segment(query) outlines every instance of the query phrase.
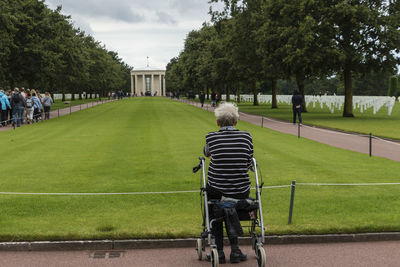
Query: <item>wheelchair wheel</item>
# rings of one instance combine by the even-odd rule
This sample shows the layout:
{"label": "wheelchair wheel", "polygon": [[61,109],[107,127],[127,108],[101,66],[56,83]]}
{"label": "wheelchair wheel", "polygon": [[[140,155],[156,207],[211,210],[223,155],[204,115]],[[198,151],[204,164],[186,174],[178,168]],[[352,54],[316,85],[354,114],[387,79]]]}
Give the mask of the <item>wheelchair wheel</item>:
{"label": "wheelchair wheel", "polygon": [[211,266],[214,267],[218,267],[219,265],[219,258],[217,249],[213,248],[215,249],[212,249],[211,254]]}
{"label": "wheelchair wheel", "polygon": [[266,265],[266,254],[264,249],[262,245],[258,245],[257,248],[256,252],[258,265],[260,267],[265,267]]}
{"label": "wheelchair wheel", "polygon": [[202,259],[202,239],[198,238],[200,239],[197,239],[196,246],[196,248],[198,259],[199,260],[201,261]]}

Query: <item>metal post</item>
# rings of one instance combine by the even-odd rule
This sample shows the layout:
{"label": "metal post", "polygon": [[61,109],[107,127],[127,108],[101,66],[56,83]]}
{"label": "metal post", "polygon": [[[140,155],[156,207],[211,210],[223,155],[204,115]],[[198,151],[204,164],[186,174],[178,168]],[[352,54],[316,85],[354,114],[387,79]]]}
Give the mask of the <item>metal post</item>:
{"label": "metal post", "polygon": [[70,104],[70,116],[72,112],[71,106],[71,102]]}
{"label": "metal post", "polygon": [[370,133],[369,136],[369,156],[372,157],[372,133]]}
{"label": "metal post", "polygon": [[300,123],[298,123],[298,138],[300,138]]}
{"label": "metal post", "polygon": [[80,110],[83,109],[81,108],[82,104],[80,104]]}
{"label": "metal post", "polygon": [[59,108],[58,111],[58,118],[60,116],[59,112]]}
{"label": "metal post", "polygon": [[292,222],[293,207],[294,203],[294,198],[295,192],[296,182],[297,181],[293,180],[291,186],[291,195],[290,204],[289,215],[289,219],[288,224],[291,224]]}
{"label": "metal post", "polygon": [[263,122],[264,120],[262,115],[262,119],[261,128],[263,128]]}

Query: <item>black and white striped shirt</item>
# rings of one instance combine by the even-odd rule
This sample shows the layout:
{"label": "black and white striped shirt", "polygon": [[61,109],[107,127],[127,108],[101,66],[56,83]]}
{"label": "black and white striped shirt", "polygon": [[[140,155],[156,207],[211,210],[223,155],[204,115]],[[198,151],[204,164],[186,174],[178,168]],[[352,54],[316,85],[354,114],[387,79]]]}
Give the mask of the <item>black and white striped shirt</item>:
{"label": "black and white striped shirt", "polygon": [[226,131],[223,127],[219,132],[211,132],[206,135],[206,144],[205,151],[208,150],[208,154],[211,158],[208,170],[208,186],[220,192],[224,195],[233,196],[233,195],[247,193],[250,189],[250,182],[248,172],[253,156],[253,145],[250,133],[232,128]]}

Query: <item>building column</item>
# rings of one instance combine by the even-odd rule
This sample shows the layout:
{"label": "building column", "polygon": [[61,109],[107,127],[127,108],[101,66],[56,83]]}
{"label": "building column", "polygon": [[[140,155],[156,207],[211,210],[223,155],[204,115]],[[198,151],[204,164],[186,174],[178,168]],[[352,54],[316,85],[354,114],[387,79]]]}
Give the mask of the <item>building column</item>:
{"label": "building column", "polygon": [[135,73],[135,92],[134,93],[138,95],[139,95],[138,92],[138,86],[137,88],[138,85],[137,80],[137,76]]}
{"label": "building column", "polygon": [[155,92],[154,83],[154,74],[151,74],[151,93],[153,96]]}
{"label": "building column", "polygon": [[162,83],[162,76],[163,75],[159,74],[159,83],[160,87],[159,85],[160,91],[160,96],[163,96]]}
{"label": "building column", "polygon": [[145,81],[146,83],[145,78],[145,74],[142,74],[142,79],[143,77],[142,83],[143,87],[142,90],[145,95],[146,92],[146,85]]}
{"label": "building column", "polygon": [[134,83],[133,76],[131,73],[131,94],[135,93],[134,92]]}
{"label": "building column", "polygon": [[165,94],[166,92],[165,93],[166,90],[166,86],[165,79],[165,75],[163,75],[163,80],[162,80],[164,91]]}

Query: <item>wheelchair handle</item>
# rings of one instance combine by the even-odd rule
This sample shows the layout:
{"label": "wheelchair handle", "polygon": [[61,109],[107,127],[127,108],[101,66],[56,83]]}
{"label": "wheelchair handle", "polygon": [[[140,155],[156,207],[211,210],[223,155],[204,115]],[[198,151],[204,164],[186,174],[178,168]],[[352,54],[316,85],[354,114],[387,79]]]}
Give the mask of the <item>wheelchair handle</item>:
{"label": "wheelchair handle", "polygon": [[206,160],[202,157],[199,157],[200,162],[199,163],[197,166],[193,167],[192,171],[194,172],[192,173],[196,173],[199,169],[200,171],[200,169],[202,166],[202,162]]}

